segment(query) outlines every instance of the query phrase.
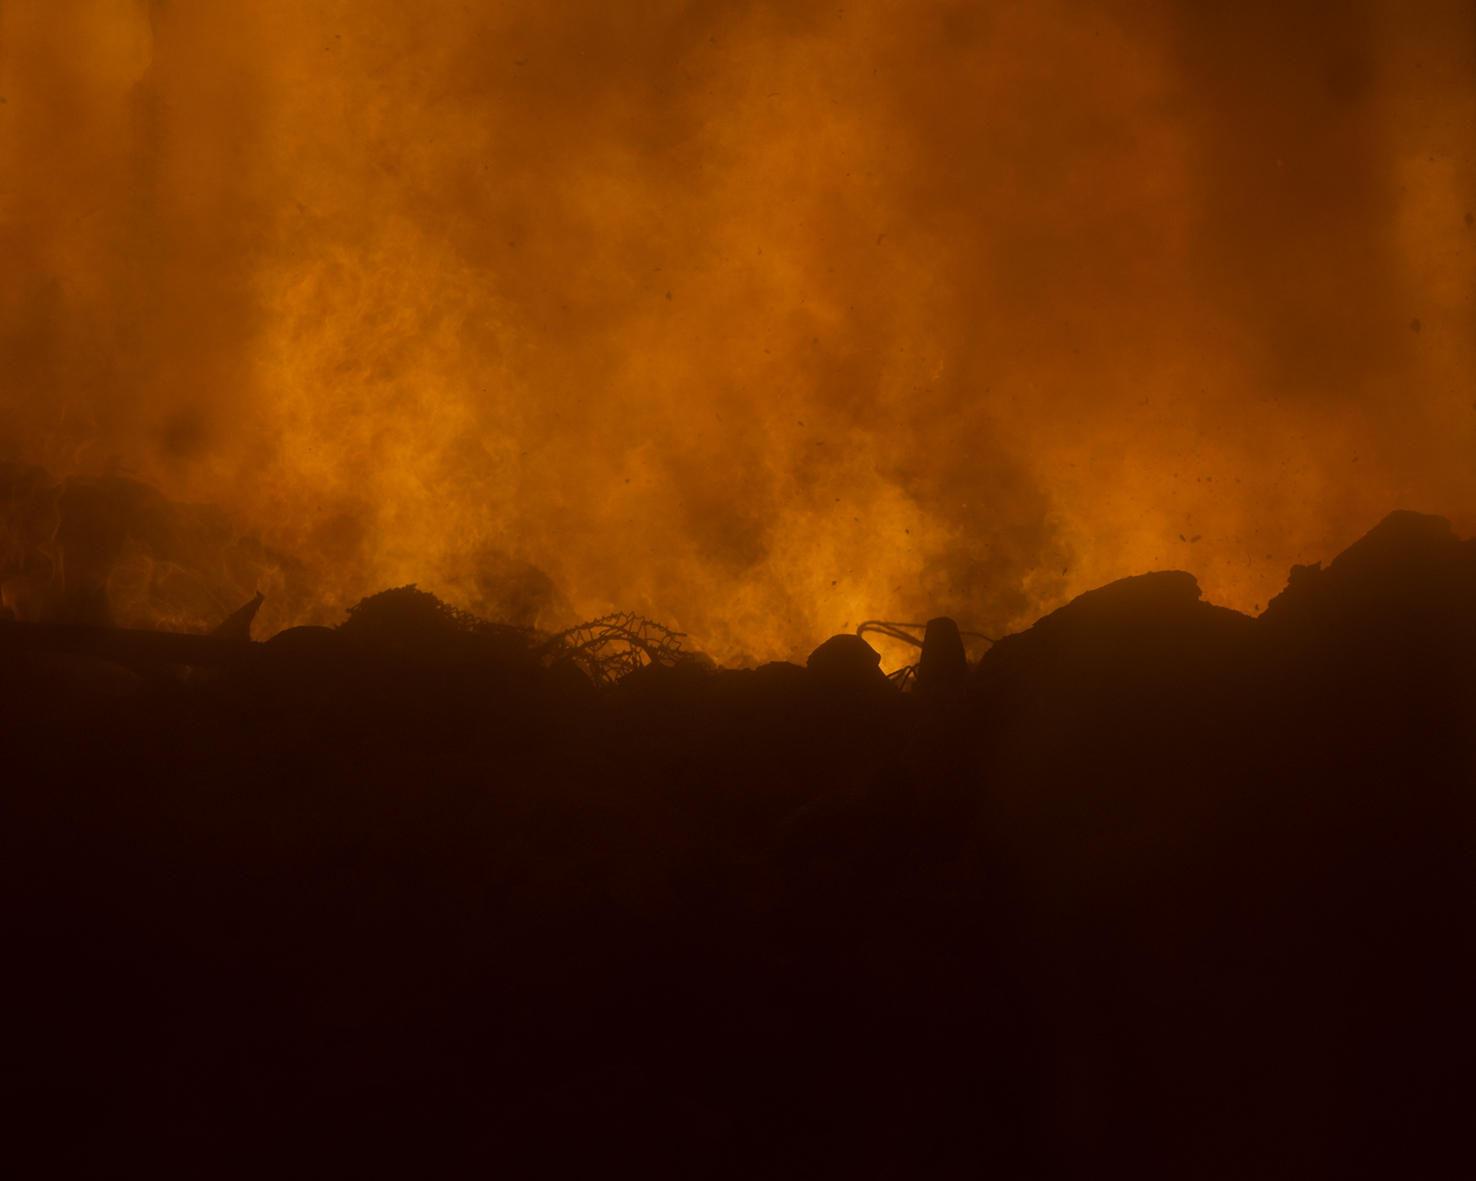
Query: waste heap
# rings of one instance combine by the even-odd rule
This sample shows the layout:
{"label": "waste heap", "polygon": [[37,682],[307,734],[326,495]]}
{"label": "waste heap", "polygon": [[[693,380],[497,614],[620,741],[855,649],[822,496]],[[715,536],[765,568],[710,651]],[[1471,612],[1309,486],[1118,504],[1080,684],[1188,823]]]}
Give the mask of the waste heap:
{"label": "waste heap", "polygon": [[9,768],[1,795],[13,1146],[63,1173],[134,1159],[201,1176],[276,1168],[574,1175],[582,1168],[687,1176],[1226,1175],[1441,1175],[1468,1150],[1475,867],[1476,543],[1458,541],[1441,518],[1393,514],[1325,568],[1300,568],[1259,619],[1204,604],[1191,574],[1152,573],[1091,591],[967,664],[953,624],[930,622],[913,692],[899,691],[860,636],[828,639],[804,665],[715,670],[630,616],[563,638],[480,623],[409,587],[364,601],[339,628],[293,628],[260,645],[236,634],[180,637],[206,647],[143,651],[123,634],[0,622],[0,686]]}

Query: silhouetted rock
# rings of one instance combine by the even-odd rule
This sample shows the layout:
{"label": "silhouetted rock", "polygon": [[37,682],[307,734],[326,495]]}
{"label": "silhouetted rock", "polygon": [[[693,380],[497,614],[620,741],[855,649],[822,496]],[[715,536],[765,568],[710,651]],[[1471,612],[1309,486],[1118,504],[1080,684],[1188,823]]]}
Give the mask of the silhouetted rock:
{"label": "silhouetted rock", "polygon": [[1446,518],[1400,510],[1388,516],[1323,569],[1320,564],[1293,567],[1287,587],[1269,602],[1260,619],[1272,630],[1286,635],[1299,628],[1310,635],[1338,631],[1351,642],[1357,633],[1376,643],[1379,636],[1413,639],[1430,631],[1470,626],[1476,601],[1476,539],[1459,541]]}
{"label": "silhouetted rock", "polygon": [[964,645],[956,622],[950,618],[940,617],[927,621],[921,655],[916,672],[918,684],[924,690],[956,687],[966,680],[969,669]]}
{"label": "silhouetted rock", "polygon": [[[1297,708],[1340,719],[1353,750],[1368,745],[1378,735],[1401,729],[1412,740],[1405,759],[1423,759],[1427,749],[1438,749],[1443,734],[1474,733],[1469,703],[1476,701],[1476,541],[1457,540],[1445,518],[1402,511],[1391,514],[1326,566],[1294,567],[1286,589],[1269,603],[1259,622],[1280,664],[1279,690],[1296,696]],[[1395,760],[1370,752],[1368,770],[1383,762],[1388,775],[1400,774]]]}
{"label": "silhouetted rock", "polygon": [[820,684],[836,689],[871,690],[890,688],[890,683],[880,669],[880,655],[862,637],[852,634],[840,634],[830,638],[814,650],[808,658],[806,667]]}
{"label": "silhouetted rock", "polygon": [[753,670],[735,670],[733,675],[746,676],[762,689],[782,693],[801,692],[810,683],[805,670],[799,666],[787,661],[776,661],[766,663]]}
{"label": "silhouetted rock", "polygon": [[1257,621],[1232,610],[1204,603],[1195,577],[1182,571],[1163,571],[1125,578],[1081,595],[1021,633],[1003,637],[987,651],[974,672],[975,686],[992,697],[998,709],[1051,709],[1048,699],[1062,694],[1103,694],[1109,702],[1115,686],[1152,682],[1163,686],[1201,681],[1207,669],[1251,644]]}

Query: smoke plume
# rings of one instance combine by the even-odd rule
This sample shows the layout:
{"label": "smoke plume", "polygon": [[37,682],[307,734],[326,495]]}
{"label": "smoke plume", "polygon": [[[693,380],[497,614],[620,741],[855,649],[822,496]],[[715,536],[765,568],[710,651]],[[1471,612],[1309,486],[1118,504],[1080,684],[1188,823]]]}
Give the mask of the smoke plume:
{"label": "smoke plume", "polygon": [[666,622],[721,660],[792,658],[860,620],[953,614],[967,627],[997,635],[1108,579],[1167,567],[1193,571],[1211,601],[1254,612],[1282,587],[1290,564],[1330,558],[1396,506],[1449,515],[1463,535],[1476,530],[1476,16],[1458,0],[981,2],[914,0],[814,3],[377,0],[5,0],[0,13],[0,454],[66,476],[132,476],[178,501],[220,505],[235,529],[304,566],[322,619],[372,591],[413,581],[463,607],[550,626],[625,608]]}

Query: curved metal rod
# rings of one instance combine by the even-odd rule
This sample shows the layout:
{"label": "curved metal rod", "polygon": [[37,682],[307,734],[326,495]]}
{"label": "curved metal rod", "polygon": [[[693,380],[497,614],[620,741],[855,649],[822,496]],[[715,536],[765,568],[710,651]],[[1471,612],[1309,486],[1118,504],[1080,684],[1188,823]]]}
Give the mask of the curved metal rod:
{"label": "curved metal rod", "polygon": [[904,666],[887,675],[888,680],[897,687],[905,690],[916,681],[917,664]]}
{"label": "curved metal rod", "polygon": [[899,629],[908,628],[925,628],[926,624],[898,623],[870,620],[862,623],[856,628],[856,633],[859,637],[869,631],[876,632],[921,648],[922,640]]}
{"label": "curved metal rod", "polygon": [[[920,649],[923,645],[923,641],[901,630],[905,628],[926,630],[926,623],[911,623],[870,620],[858,625],[856,633],[859,637],[869,630],[908,643]],[[998,641],[993,638],[978,632],[960,630],[960,635],[982,639],[992,645]]]}

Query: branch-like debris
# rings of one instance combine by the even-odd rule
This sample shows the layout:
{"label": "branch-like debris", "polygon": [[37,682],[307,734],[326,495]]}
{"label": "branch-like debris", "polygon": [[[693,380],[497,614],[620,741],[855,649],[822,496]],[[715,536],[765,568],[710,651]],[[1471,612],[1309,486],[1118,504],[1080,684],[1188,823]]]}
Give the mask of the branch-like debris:
{"label": "branch-like debris", "polygon": [[668,666],[697,662],[698,657],[680,646],[685,635],[632,613],[615,613],[568,629],[555,635],[533,650],[547,663],[551,664],[561,659],[572,659],[599,685],[612,685],[629,673],[648,664],[656,663]]}

